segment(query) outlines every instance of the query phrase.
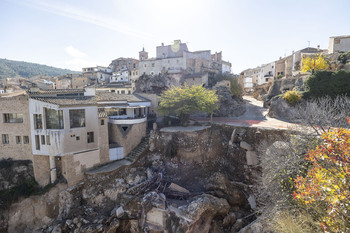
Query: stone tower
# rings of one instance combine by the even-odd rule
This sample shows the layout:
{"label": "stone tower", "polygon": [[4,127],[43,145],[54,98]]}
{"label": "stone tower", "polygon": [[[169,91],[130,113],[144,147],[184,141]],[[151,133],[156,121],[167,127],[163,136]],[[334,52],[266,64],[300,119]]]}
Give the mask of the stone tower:
{"label": "stone tower", "polygon": [[144,48],[143,46],[143,50],[139,52],[139,60],[142,61],[148,59],[148,52],[146,52]]}

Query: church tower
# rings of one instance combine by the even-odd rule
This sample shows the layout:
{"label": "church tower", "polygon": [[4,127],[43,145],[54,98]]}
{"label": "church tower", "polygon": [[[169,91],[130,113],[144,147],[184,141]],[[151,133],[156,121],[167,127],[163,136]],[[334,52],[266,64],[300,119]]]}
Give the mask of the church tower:
{"label": "church tower", "polygon": [[146,52],[144,48],[143,46],[143,50],[139,52],[139,60],[142,61],[148,59],[148,52]]}

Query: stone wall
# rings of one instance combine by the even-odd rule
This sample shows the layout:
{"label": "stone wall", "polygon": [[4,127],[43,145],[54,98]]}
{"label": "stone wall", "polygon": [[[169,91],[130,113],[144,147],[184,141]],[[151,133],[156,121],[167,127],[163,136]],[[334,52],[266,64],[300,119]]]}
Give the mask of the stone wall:
{"label": "stone wall", "polygon": [[[130,125],[123,125],[109,124],[109,140],[112,142],[118,143],[119,145],[123,146],[124,154],[124,156],[126,156],[140,143],[142,138],[146,136],[147,121],[142,123]],[[125,130],[121,127],[129,127]]]}
{"label": "stone wall", "polygon": [[[32,152],[30,138],[30,126],[28,96],[23,95],[23,96],[10,97],[6,97],[0,98],[0,158],[11,158],[15,160],[32,160],[33,157]],[[4,123],[4,114],[11,113],[23,114],[23,123]],[[4,144],[2,140],[2,135],[8,134],[9,138],[9,144]],[[29,142],[24,143],[24,137],[28,137]],[[20,142],[16,141],[16,137],[20,137]]]}
{"label": "stone wall", "polygon": [[[99,142],[100,158],[100,162],[101,164],[110,161],[109,154],[109,146],[108,127],[108,120],[105,116],[105,118],[99,118]],[[103,121],[103,125],[102,123]]]}
{"label": "stone wall", "polygon": [[33,156],[33,162],[35,179],[38,183],[40,186],[44,186],[50,183],[51,181],[50,175],[50,171],[49,156],[48,156],[37,155]]}
{"label": "stone wall", "polygon": [[94,151],[90,151],[76,154],[67,155],[63,157],[62,158],[62,174],[66,179],[69,187],[76,184],[84,178],[84,172],[90,168],[91,168],[99,164],[100,164],[100,151],[98,150],[92,150]]}

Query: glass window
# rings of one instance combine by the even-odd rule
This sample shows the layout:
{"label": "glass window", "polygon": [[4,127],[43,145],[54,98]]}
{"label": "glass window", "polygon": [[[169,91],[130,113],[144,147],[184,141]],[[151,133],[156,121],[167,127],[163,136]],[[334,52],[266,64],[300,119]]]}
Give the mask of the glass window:
{"label": "glass window", "polygon": [[40,140],[39,135],[35,135],[35,140],[36,150],[40,150]]}
{"label": "glass window", "polygon": [[29,144],[29,136],[23,136],[23,144]]}
{"label": "glass window", "polygon": [[44,145],[45,145],[45,136],[43,135],[41,135],[41,144]]}
{"label": "glass window", "polygon": [[23,114],[11,113],[5,113],[4,115],[3,113],[4,119],[4,123],[23,123]]}
{"label": "glass window", "polygon": [[85,126],[85,109],[75,109],[73,110],[69,110],[70,124],[70,128],[86,127]]}
{"label": "glass window", "polygon": [[50,135],[47,135],[46,138],[46,143],[47,145],[51,145],[50,139]]}
{"label": "glass window", "polygon": [[16,136],[16,144],[21,144],[21,136]]}
{"label": "glass window", "polygon": [[64,110],[57,110],[45,108],[46,127],[48,129],[62,129],[64,128],[63,111]]}
{"label": "glass window", "polygon": [[94,141],[94,132],[87,132],[87,142],[89,143],[93,143]]}
{"label": "glass window", "polygon": [[104,125],[104,120],[102,118],[101,123],[101,125]]}
{"label": "glass window", "polygon": [[40,114],[33,114],[34,122],[34,128],[37,129],[42,129],[42,115]]}
{"label": "glass window", "polygon": [[7,134],[2,134],[2,143],[5,144],[9,144],[9,135]]}

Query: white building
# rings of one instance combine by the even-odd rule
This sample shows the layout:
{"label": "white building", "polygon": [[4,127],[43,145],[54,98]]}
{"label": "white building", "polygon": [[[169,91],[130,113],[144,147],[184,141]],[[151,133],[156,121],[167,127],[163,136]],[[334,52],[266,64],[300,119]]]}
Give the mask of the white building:
{"label": "white building", "polygon": [[258,77],[258,85],[261,85],[268,82],[269,80],[274,78],[275,70],[275,62],[270,62],[272,63],[264,64],[261,66],[261,70]]}
{"label": "white building", "polygon": [[350,49],[350,35],[346,35],[348,36],[340,36],[330,37],[329,40],[329,46],[328,51],[330,54],[338,51],[339,52],[348,52]]}

